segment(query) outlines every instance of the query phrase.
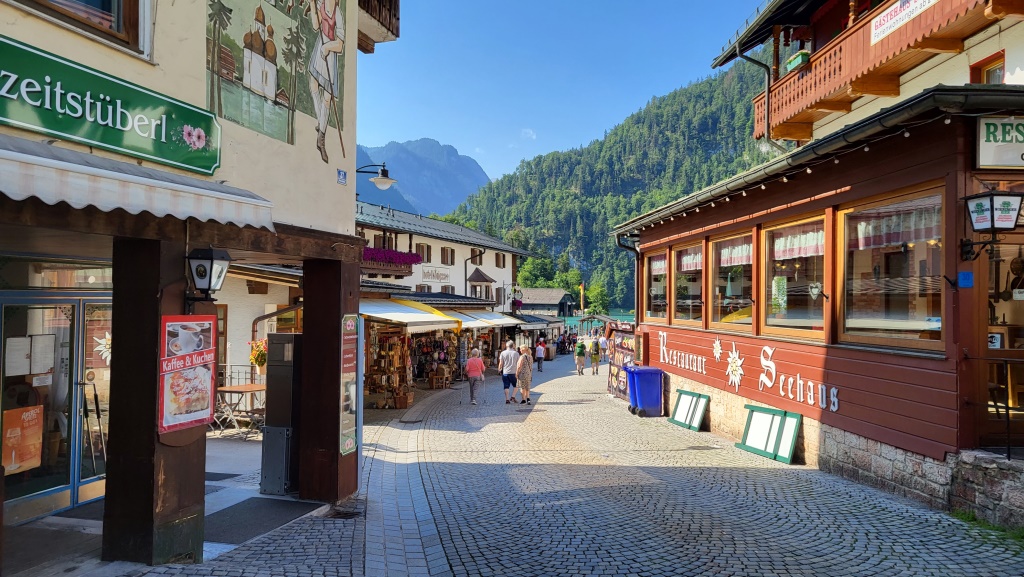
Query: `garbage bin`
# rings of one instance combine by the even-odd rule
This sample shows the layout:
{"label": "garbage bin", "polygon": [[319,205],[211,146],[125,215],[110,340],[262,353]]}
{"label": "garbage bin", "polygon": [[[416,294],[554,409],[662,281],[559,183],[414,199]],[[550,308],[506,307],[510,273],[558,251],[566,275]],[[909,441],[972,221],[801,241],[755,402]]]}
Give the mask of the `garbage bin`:
{"label": "garbage bin", "polygon": [[634,365],[627,365],[622,368],[627,373],[627,387],[629,403],[628,409],[630,413],[635,414],[638,408],[639,402],[637,398],[636,377],[635,369],[638,368]]}
{"label": "garbage bin", "polygon": [[636,382],[635,386],[636,390],[637,404],[636,415],[642,417],[662,417],[662,382],[663,370],[654,367],[638,366],[633,368],[632,375]]}
{"label": "garbage bin", "polygon": [[545,356],[545,361],[551,361],[555,360],[556,352],[556,347],[555,343],[545,343],[545,350],[544,348]]}

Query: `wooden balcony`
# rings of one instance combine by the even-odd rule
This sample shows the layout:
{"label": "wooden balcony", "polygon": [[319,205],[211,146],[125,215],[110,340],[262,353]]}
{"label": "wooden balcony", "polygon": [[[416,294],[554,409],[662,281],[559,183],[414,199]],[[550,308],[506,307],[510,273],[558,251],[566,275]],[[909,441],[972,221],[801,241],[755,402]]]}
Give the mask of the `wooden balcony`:
{"label": "wooden balcony", "polygon": [[359,24],[358,46],[359,50],[365,53],[374,53],[375,43],[393,41],[399,37],[400,29],[400,0],[359,0],[359,7],[360,11]]}
{"label": "wooden balcony", "polygon": [[360,264],[360,269],[361,273],[367,275],[371,278],[375,278],[378,276],[386,278],[403,278],[412,275],[412,264],[401,264],[385,263],[363,260]]}
{"label": "wooden balcony", "polygon": [[[834,113],[850,111],[853,102],[865,95],[892,97],[900,95],[900,77],[940,52],[956,53],[963,51],[963,40],[991,25],[1012,10],[1013,0],[940,0],[872,46],[871,41],[871,24],[873,19],[894,4],[888,2],[865,14],[830,42],[812,54],[808,63],[777,80],[771,87],[770,117],[772,139],[807,140],[812,138],[812,124]],[[765,96],[763,92],[753,100],[755,111],[754,138],[762,138],[765,134]]]}
{"label": "wooden balcony", "polygon": [[364,247],[360,266],[361,273],[374,278],[378,276],[385,277],[403,278],[412,275],[412,266],[421,262],[419,255],[390,249]]}

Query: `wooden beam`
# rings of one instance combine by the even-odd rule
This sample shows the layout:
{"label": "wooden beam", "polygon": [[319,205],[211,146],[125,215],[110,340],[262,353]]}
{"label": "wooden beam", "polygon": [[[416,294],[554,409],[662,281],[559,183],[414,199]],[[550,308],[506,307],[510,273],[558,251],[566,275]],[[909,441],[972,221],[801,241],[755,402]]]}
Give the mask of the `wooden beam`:
{"label": "wooden beam", "polygon": [[849,95],[853,97],[858,97],[866,95],[893,97],[900,95],[900,84],[898,76],[866,75],[851,81],[849,89]]}
{"label": "wooden beam", "polygon": [[1024,0],[990,0],[988,5],[985,10],[985,16],[990,19],[1000,19],[1015,16],[1019,17],[1024,16]]}
{"label": "wooden beam", "polygon": [[937,53],[952,53],[957,54],[963,52],[964,45],[962,40],[953,38],[925,38],[912,46],[912,49]]}
{"label": "wooden beam", "polygon": [[852,109],[852,104],[848,102],[822,101],[814,104],[811,108],[812,110],[826,112],[850,112]]}
{"label": "wooden beam", "polygon": [[372,54],[375,50],[375,41],[362,31],[358,31],[357,46],[360,51],[367,54]]}
{"label": "wooden beam", "polygon": [[784,123],[772,128],[771,133],[773,139],[788,140],[811,140],[813,132],[813,123]]}

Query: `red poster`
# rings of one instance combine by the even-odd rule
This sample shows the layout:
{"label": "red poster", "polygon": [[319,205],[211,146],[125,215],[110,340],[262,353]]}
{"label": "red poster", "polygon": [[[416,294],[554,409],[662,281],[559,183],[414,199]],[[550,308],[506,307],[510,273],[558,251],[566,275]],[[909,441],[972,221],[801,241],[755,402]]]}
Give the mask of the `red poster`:
{"label": "red poster", "polygon": [[4,410],[2,427],[3,437],[3,456],[2,460],[6,475],[23,472],[41,466],[43,405]]}
{"label": "red poster", "polygon": [[162,316],[161,356],[159,370],[160,377],[159,402],[160,418],[157,430],[161,433],[207,424],[213,421],[214,407],[216,356],[216,317],[212,315],[191,315],[187,316]]}

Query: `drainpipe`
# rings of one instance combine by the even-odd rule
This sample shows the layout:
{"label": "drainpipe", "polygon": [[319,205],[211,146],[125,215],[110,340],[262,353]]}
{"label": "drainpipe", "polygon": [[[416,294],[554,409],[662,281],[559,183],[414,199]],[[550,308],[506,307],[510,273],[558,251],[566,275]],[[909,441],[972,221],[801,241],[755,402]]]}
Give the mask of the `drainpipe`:
{"label": "drainpipe", "polygon": [[[639,312],[641,303],[639,289],[640,285],[638,277],[639,269],[639,262],[641,254],[637,246],[639,238],[635,236],[616,235],[616,245],[620,248],[634,253],[634,288],[635,310]],[[630,244],[623,244],[622,241],[628,239],[632,241]],[[640,317],[637,313],[635,320]]]}
{"label": "drainpipe", "polygon": [[784,154],[789,152],[786,148],[774,141],[771,137],[770,112],[771,96],[770,91],[772,80],[772,71],[771,67],[742,53],[737,42],[736,52],[738,57],[759,67],[764,71],[766,80],[765,85],[765,140],[778,151]]}
{"label": "drainpipe", "polygon": [[[471,247],[471,256],[464,260],[464,292],[465,296],[469,296],[468,289],[468,262],[474,258],[472,251],[473,250]],[[479,249],[482,251],[478,256],[482,257],[482,255],[486,253],[486,248]]]}

